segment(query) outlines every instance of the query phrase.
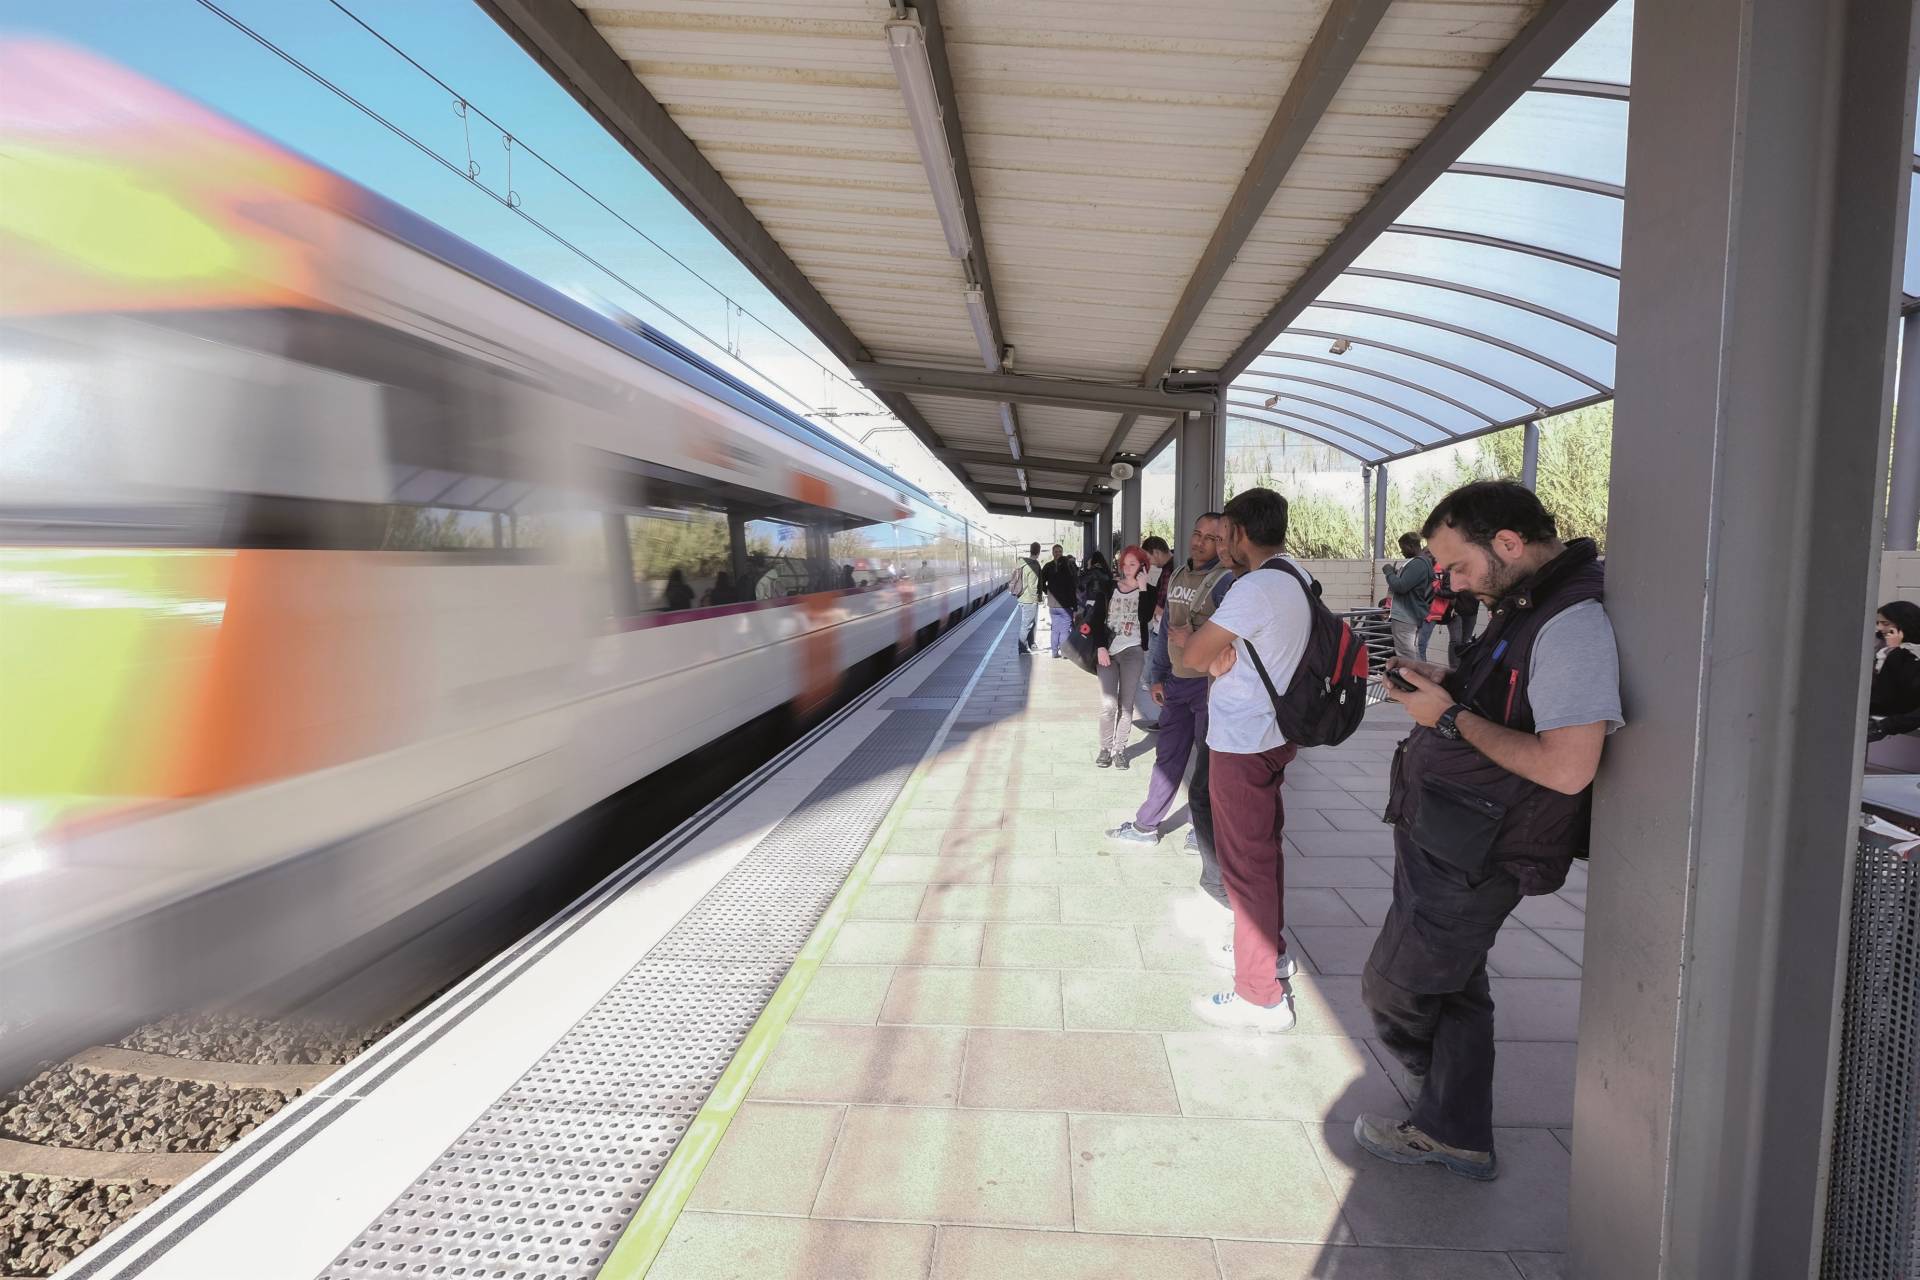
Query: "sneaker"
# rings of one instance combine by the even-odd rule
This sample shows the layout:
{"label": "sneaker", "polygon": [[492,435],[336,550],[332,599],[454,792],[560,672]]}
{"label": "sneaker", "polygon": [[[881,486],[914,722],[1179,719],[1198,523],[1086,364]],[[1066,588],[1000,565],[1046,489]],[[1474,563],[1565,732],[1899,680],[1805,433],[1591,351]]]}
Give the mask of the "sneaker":
{"label": "sneaker", "polygon": [[1215,1026],[1232,1029],[1251,1030],[1266,1033],[1280,1033],[1292,1030],[1295,1024],[1292,995],[1285,996],[1276,1006],[1260,1006],[1243,999],[1232,991],[1196,995],[1190,1002],[1190,1010],[1203,1021]]}
{"label": "sneaker", "polygon": [[1112,829],[1107,830],[1105,834],[1110,839],[1145,845],[1157,845],[1159,838],[1158,832],[1142,828],[1131,821],[1127,821]]}
{"label": "sneaker", "polygon": [[1374,1156],[1400,1165],[1437,1164],[1449,1171],[1475,1180],[1490,1181],[1498,1175],[1495,1154],[1490,1151],[1475,1151],[1449,1146],[1433,1138],[1409,1121],[1397,1123],[1377,1115],[1363,1114],[1355,1120],[1354,1136],[1360,1146]]}
{"label": "sneaker", "polygon": [[1184,840],[1184,847],[1186,851],[1193,852],[1199,852],[1199,844],[1196,831],[1189,827]]}
{"label": "sneaker", "polygon": [[[1210,958],[1214,966],[1231,972],[1235,966],[1233,942],[1229,940],[1210,953]],[[1288,981],[1297,974],[1297,965],[1289,952],[1283,952],[1277,958],[1275,975],[1277,980]]]}
{"label": "sneaker", "polygon": [[1160,726],[1156,720],[1152,722],[1142,722],[1142,728],[1148,732],[1159,732]]}
{"label": "sneaker", "polygon": [[1112,766],[1113,762],[1112,754],[1108,751],[1102,750],[1096,758],[1095,763],[1098,768],[1107,768]]}
{"label": "sneaker", "polygon": [[1113,764],[1115,768],[1122,770],[1126,770],[1130,769],[1130,761],[1128,756],[1124,752],[1113,755]]}

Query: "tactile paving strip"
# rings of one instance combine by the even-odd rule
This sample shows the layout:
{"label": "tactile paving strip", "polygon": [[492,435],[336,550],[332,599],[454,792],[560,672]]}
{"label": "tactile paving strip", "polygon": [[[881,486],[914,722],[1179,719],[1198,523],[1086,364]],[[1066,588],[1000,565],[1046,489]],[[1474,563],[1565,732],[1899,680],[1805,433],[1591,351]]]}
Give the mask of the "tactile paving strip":
{"label": "tactile paving strip", "polygon": [[387,1276],[451,1277],[466,1280],[568,1280],[596,1273],[821,916],[866,847],[998,631],[983,626],[925,678],[916,697],[891,700],[894,710],[664,938],[321,1273],[321,1280]]}

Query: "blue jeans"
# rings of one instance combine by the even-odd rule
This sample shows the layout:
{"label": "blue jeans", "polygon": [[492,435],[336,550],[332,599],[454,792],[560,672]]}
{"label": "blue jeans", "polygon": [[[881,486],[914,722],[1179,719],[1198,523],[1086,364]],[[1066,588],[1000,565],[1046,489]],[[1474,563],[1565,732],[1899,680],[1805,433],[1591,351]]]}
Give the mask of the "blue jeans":
{"label": "blue jeans", "polygon": [[1059,657],[1071,627],[1071,613],[1056,604],[1049,607],[1051,654],[1055,657]]}
{"label": "blue jeans", "polygon": [[1433,620],[1423,620],[1418,625],[1417,641],[1418,657],[1423,662],[1427,660],[1430,639],[1437,625]]}
{"label": "blue jeans", "polygon": [[1031,603],[1017,602],[1019,615],[1016,619],[1016,626],[1020,628],[1017,638],[1019,647],[1024,651],[1031,651],[1034,646],[1040,605],[1037,600]]}

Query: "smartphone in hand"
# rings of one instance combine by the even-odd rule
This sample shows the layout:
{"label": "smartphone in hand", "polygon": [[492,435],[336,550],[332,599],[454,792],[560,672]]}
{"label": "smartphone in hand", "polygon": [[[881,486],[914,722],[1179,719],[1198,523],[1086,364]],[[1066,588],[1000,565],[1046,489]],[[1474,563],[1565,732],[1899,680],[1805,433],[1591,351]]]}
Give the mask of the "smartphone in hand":
{"label": "smartphone in hand", "polygon": [[1406,692],[1418,692],[1417,686],[1407,680],[1397,669],[1389,668],[1385,672],[1385,678],[1393,687]]}

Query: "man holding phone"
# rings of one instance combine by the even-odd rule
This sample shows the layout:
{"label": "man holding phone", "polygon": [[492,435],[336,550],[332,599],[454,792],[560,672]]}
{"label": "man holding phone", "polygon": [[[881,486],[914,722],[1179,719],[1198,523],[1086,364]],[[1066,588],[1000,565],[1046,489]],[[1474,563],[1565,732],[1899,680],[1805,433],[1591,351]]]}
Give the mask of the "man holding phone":
{"label": "man holding phone", "polygon": [[1432,1163],[1482,1181],[1496,1176],[1492,1114],[1495,1019],[1485,960],[1500,928],[1523,896],[1551,893],[1563,884],[1573,856],[1584,852],[1591,786],[1607,736],[1622,725],[1615,639],[1602,604],[1603,572],[1592,540],[1560,541],[1554,520],[1531,491],[1510,481],[1481,481],[1456,489],[1435,507],[1422,532],[1455,591],[1470,592],[1492,608],[1488,630],[1459,656],[1456,670],[1397,656],[1388,667],[1388,697],[1405,707],[1417,725],[1397,755],[1385,818],[1394,824],[1395,873],[1392,905],[1363,973],[1363,995],[1383,1043],[1404,1065],[1418,1095],[1407,1121],[1363,1114],[1355,1123],[1355,1138],[1369,1153],[1400,1164]]}

